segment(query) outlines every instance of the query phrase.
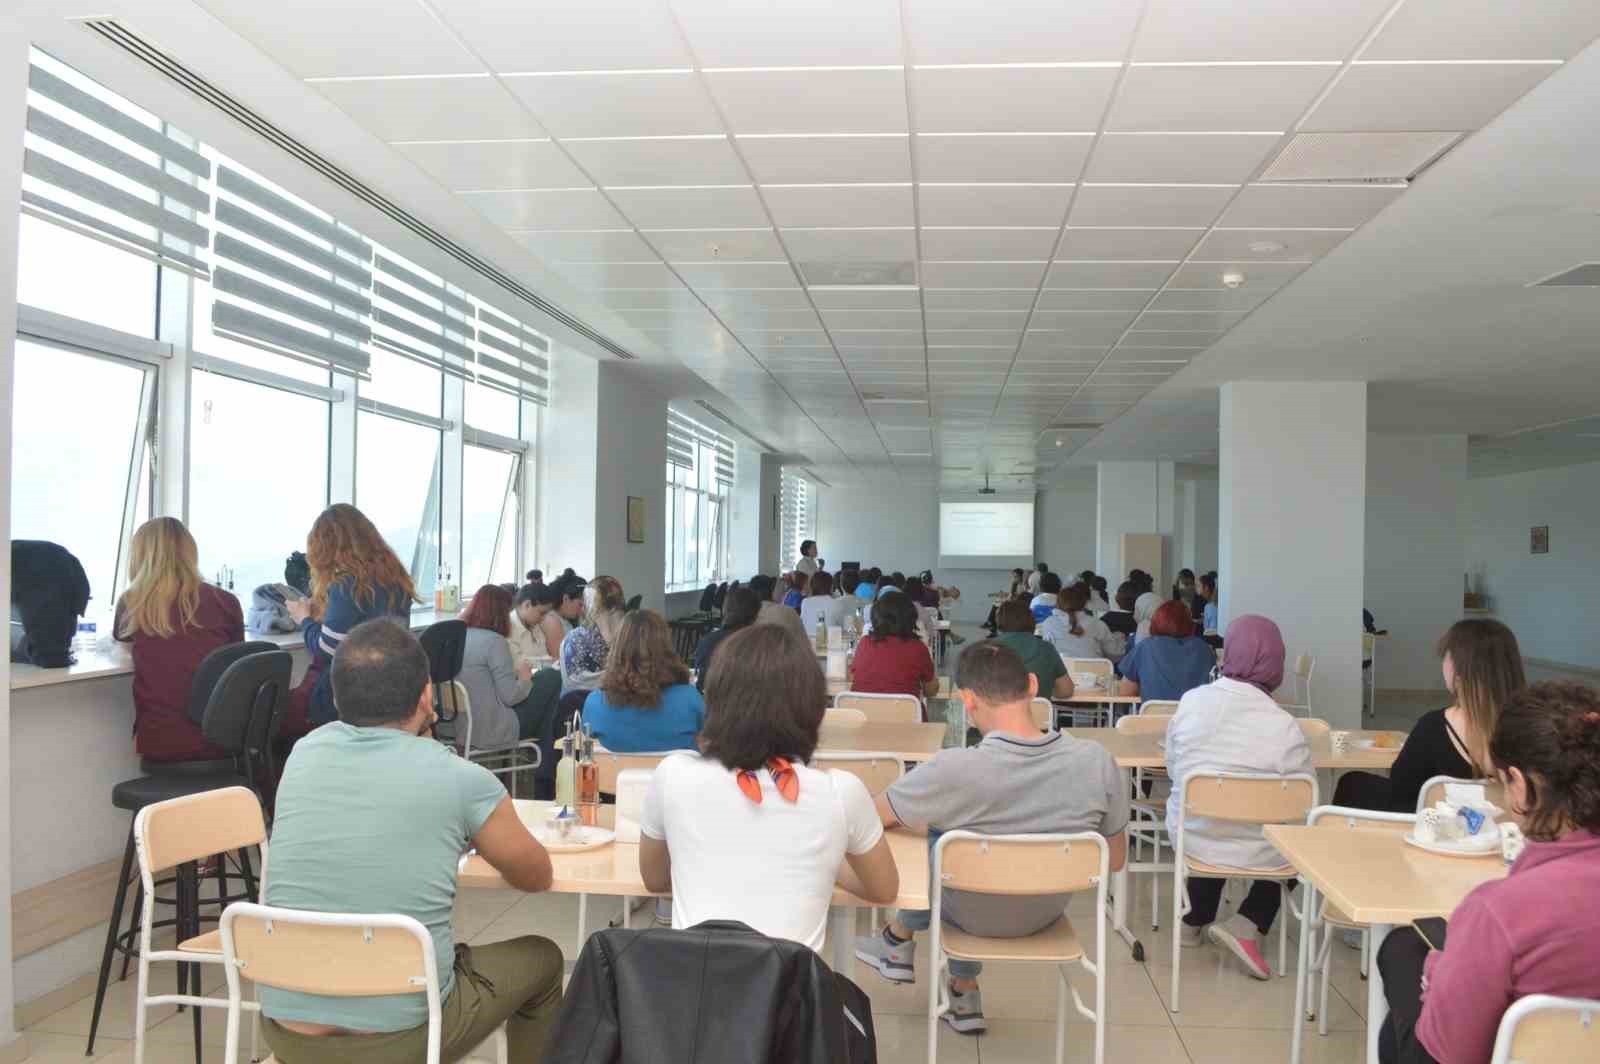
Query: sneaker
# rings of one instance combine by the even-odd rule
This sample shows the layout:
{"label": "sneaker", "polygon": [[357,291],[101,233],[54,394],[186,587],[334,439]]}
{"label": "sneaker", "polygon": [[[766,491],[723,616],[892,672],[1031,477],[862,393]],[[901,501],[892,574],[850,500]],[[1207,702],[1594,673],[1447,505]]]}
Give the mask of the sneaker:
{"label": "sneaker", "polygon": [[1182,948],[1191,949],[1200,947],[1205,941],[1206,925],[1198,925],[1180,924],[1180,930],[1179,943]]}
{"label": "sneaker", "polygon": [[1207,930],[1208,936],[1213,943],[1225,947],[1240,960],[1251,977],[1263,981],[1269,980],[1272,973],[1260,950],[1257,929],[1248,921],[1236,915],[1224,924],[1211,924]]}
{"label": "sneaker", "polygon": [[915,940],[890,942],[886,928],[876,934],[856,938],[855,955],[857,959],[876,969],[882,977],[891,982],[910,984],[915,982],[914,970]]}
{"label": "sneaker", "polygon": [[942,1017],[947,1024],[958,1033],[972,1035],[985,1033],[987,1028],[982,1008],[981,988],[965,993],[959,993],[951,986],[950,991],[950,1008]]}
{"label": "sneaker", "polygon": [[654,899],[652,926],[656,928],[671,928],[673,923],[672,899],[670,897]]}

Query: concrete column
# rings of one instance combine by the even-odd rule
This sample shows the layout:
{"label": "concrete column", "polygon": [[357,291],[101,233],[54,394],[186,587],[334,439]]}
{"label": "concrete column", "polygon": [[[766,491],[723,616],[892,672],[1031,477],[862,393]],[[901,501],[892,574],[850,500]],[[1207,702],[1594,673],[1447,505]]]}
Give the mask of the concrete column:
{"label": "concrete column", "polygon": [[782,463],[780,455],[762,454],[760,468],[760,494],[762,511],[759,526],[760,531],[758,545],[759,573],[773,575],[780,571],[782,552],[782,524],[781,507]]}
{"label": "concrete column", "polygon": [[1158,533],[1168,537],[1163,572],[1155,574],[1159,588],[1176,572],[1173,538],[1177,528],[1174,463],[1166,461],[1099,462],[1097,491],[1096,572],[1106,576],[1112,590],[1125,578],[1130,567],[1122,558],[1122,536],[1127,533]]}
{"label": "concrete column", "polygon": [[538,564],[550,579],[569,566],[587,578],[596,574],[596,482],[599,446],[599,363],[556,345],[551,352],[553,374],[560,378],[560,401],[545,410],[538,454],[540,470],[539,517],[536,531]]}
{"label": "concrete column", "polygon": [[1361,726],[1362,649],[1360,615],[1364,582],[1367,424],[1366,385],[1362,382],[1231,382],[1221,388],[1219,522],[1220,625],[1244,614],[1259,614],[1274,620],[1283,632],[1291,673],[1297,656],[1305,652],[1316,657],[1312,691],[1313,714],[1342,729]]}
{"label": "concrete column", "polygon": [[752,445],[739,440],[735,448],[735,482],[731,500],[729,524],[730,544],[729,579],[746,580],[760,570],[762,534],[771,523],[761,486],[764,453]]}

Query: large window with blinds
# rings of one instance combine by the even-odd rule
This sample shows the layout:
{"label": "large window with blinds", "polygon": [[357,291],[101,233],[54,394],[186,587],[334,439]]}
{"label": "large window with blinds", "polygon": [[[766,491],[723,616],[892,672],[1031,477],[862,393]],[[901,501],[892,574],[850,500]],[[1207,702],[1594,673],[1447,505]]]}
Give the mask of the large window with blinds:
{"label": "large window with blinds", "polygon": [[781,490],[781,509],[782,543],[781,566],[784,573],[794,570],[800,556],[800,543],[815,536],[815,499],[810,483],[798,470],[786,468],[782,471]]}
{"label": "large window with blinds", "polygon": [[695,420],[669,409],[667,427],[665,572],[668,591],[695,589],[728,578],[728,503],[734,479],[734,441]]}

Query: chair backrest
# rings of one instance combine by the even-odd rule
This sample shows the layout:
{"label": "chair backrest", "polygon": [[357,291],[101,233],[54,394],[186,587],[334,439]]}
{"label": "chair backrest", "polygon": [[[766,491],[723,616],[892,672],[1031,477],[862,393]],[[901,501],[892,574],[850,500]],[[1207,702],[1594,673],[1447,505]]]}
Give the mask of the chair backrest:
{"label": "chair backrest", "polygon": [[1579,1061],[1600,1059],[1600,1000],[1556,997],[1549,995],[1530,995],[1515,1001],[1501,1018],[1490,1064],[1568,1064]]}
{"label": "chair backrest", "polygon": [[1327,721],[1317,718],[1304,718],[1297,721],[1303,733],[1308,739],[1330,735],[1330,726]]}
{"label": "chair backrest", "polygon": [[1333,830],[1361,830],[1400,834],[1410,834],[1415,824],[1416,818],[1414,814],[1384,812],[1335,806],[1317,806],[1307,813],[1306,826],[1318,826]]}
{"label": "chair backrest", "polygon": [[631,769],[653,771],[669,753],[665,752],[633,753],[618,753],[596,747],[594,757],[598,769],[599,789],[602,793],[616,794],[617,778],[620,773]]}
{"label": "chair backrest", "polygon": [[244,646],[263,646],[267,648],[235,658],[220,674],[208,700],[201,730],[208,741],[230,752],[255,754],[263,751],[273,733],[271,722],[287,708],[292,688],[293,661],[290,653],[271,644],[253,643]]}
{"label": "chair backrest", "polygon": [[637,594],[627,600],[624,607],[624,612],[632,612],[638,610],[642,602],[642,594]]}
{"label": "chair backrest", "polygon": [[1312,655],[1304,653],[1297,656],[1295,666],[1295,676],[1309,685],[1316,663],[1316,658]]}
{"label": "chair backrest", "polygon": [[1075,678],[1081,674],[1092,674],[1096,676],[1098,681],[1102,683],[1109,680],[1113,674],[1113,665],[1108,659],[1100,658],[1063,658],[1064,664],[1069,674]]}
{"label": "chair backrest", "polygon": [[864,726],[868,721],[867,715],[859,709],[849,708],[830,708],[825,709],[822,725],[830,725],[849,728]]}
{"label": "chair backrest", "polygon": [[1115,730],[1122,733],[1134,735],[1155,734],[1165,734],[1171,721],[1171,716],[1138,714],[1121,717],[1115,724]]}
{"label": "chair backrest", "polygon": [[893,754],[883,753],[834,752],[816,754],[812,761],[812,767],[821,770],[835,769],[855,776],[865,785],[869,793],[875,795],[882,793],[905,773],[904,761]]}
{"label": "chair backrest", "polygon": [[834,708],[859,710],[869,721],[881,723],[916,723],[922,720],[922,701],[915,695],[866,693],[846,691],[834,696]]}
{"label": "chair backrest", "polygon": [[213,694],[224,672],[235,662],[249,655],[280,650],[276,644],[259,640],[229,644],[219,647],[207,654],[196,668],[191,681],[185,713],[193,723],[203,727],[207,709]]}
{"label": "chair backrest", "polygon": [[448,708],[448,715],[441,713],[439,719],[442,727],[436,727],[436,736],[448,741],[466,756],[471,754],[472,722],[470,696],[465,686],[457,680],[449,680],[435,685],[435,704]]}
{"label": "chair backrest", "polygon": [[1435,776],[1426,781],[1419,792],[1417,812],[1430,808],[1445,798],[1447,784],[1473,784],[1483,786],[1486,800],[1503,810],[1508,810],[1504,784],[1493,778],[1475,779],[1466,779],[1443,776]]}
{"label": "chair backrest", "polygon": [[467,625],[459,619],[452,619],[437,622],[427,627],[418,637],[428,657],[430,669],[430,680],[436,685],[455,679],[460,673],[463,664]]}
{"label": "chair backrest", "polygon": [[419,993],[437,994],[438,985],[434,945],[428,931],[415,919],[405,915],[324,913],[278,908],[241,902],[230,905],[223,914],[221,927],[225,957],[253,982],[280,989],[332,997],[357,997]]}
{"label": "chair backrest", "polygon": [[1313,776],[1301,774],[1284,775],[1196,772],[1179,782],[1182,799],[1180,807],[1185,815],[1253,824],[1304,823],[1309,811],[1317,805],[1317,784]]}
{"label": "chair backrest", "polygon": [[1031,700],[1030,708],[1034,725],[1044,731],[1058,731],[1056,712],[1053,704],[1048,698],[1036,697]]}
{"label": "chair backrest", "polygon": [[267,834],[261,802],[254,792],[245,787],[235,786],[200,792],[152,804],[140,810],[135,819],[134,831],[143,872],[149,875],[183,864],[227,852],[264,844]]}
{"label": "chair backrest", "polygon": [[933,870],[936,884],[942,889],[955,889],[994,895],[1032,895],[1073,892],[1087,889],[1107,877],[1108,851],[1106,840],[1096,833],[1041,835],[987,835],[966,831],[952,831],[942,834],[934,849]]}
{"label": "chair backrest", "polygon": [[1139,715],[1158,716],[1171,716],[1176,714],[1180,704],[1177,700],[1146,700],[1140,706],[1138,711]]}

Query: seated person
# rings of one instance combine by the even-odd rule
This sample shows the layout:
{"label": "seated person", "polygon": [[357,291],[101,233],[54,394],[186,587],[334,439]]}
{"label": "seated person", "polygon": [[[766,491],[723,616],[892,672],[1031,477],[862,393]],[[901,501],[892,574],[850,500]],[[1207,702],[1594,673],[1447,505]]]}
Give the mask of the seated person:
{"label": "seated person", "polygon": [[1060,575],[1046,571],[1041,575],[1039,583],[1040,591],[1032,597],[1029,605],[1036,624],[1043,624],[1057,607],[1062,586]]}
{"label": "seated person", "polygon": [[904,591],[906,579],[902,573],[895,572],[879,578],[876,597],[880,598],[892,591]]}
{"label": "seated person", "polygon": [[[825,627],[832,624],[841,624],[843,620],[830,620],[830,615],[835,614],[842,618],[844,607],[850,604],[832,597],[833,583],[831,575],[824,571],[820,571],[809,579],[807,596],[801,603],[799,609],[802,627],[813,639],[819,624]],[[835,603],[842,603],[836,609]]]}
{"label": "seated person", "polygon": [[[1166,762],[1169,775],[1178,782],[1197,772],[1239,772],[1316,775],[1311,753],[1300,724],[1270,696],[1282,682],[1286,652],[1278,626],[1265,617],[1247,615],[1234,620],[1227,629],[1222,678],[1184,694],[1167,730]],[[1200,947],[1205,938],[1230,950],[1253,979],[1268,980],[1272,974],[1260,950],[1260,941],[1270,930],[1282,901],[1278,880],[1256,880],[1235,915],[1223,924],[1215,923],[1225,880],[1190,876],[1186,881],[1191,910],[1183,919],[1180,943],[1186,948]],[[1185,829],[1185,852],[1196,861],[1238,868],[1276,869],[1287,863],[1263,837],[1261,826],[1189,817]],[[1167,801],[1166,823],[1175,838],[1180,818],[1176,785]]]}
{"label": "seated person", "polygon": [[1111,608],[1107,595],[1108,586],[1106,578],[1099,576],[1093,576],[1088,585],[1091,591],[1088,608],[1095,616],[1102,616],[1110,612]]}
{"label": "seated person", "polygon": [[[511,609],[512,596],[499,586],[486,584],[478,589],[462,619],[467,627],[461,670],[457,679],[467,689],[472,721],[471,741],[474,749],[496,749],[515,745],[518,740],[538,736],[542,724],[550,718],[560,691],[558,671],[551,669],[539,670],[544,678],[535,691],[534,668],[531,662],[513,660],[507,635],[512,624],[518,624]],[[464,744],[466,737],[464,724],[456,723],[457,737]]]}
{"label": "seated person", "polygon": [[1200,576],[1198,584],[1198,596],[1203,602],[1201,621],[1203,633],[1213,633],[1218,630],[1217,575],[1214,571]]}
{"label": "seated person", "polygon": [[200,579],[197,545],[184,525],[174,517],[159,517],[146,522],[134,532],[130,545],[127,588],[117,605],[113,629],[116,639],[130,644],[133,662],[134,744],[142,758],[158,762],[223,760],[231,755],[208,741],[187,713],[191,687],[197,667],[215,649],[244,641],[243,615],[238,598]]}
{"label": "seated person", "polygon": [[997,611],[997,623],[1000,634],[996,638],[995,642],[1009,647],[1019,655],[1026,670],[1035,677],[1037,691],[1042,697],[1064,699],[1072,697],[1074,686],[1061,657],[1052,644],[1034,634],[1034,624],[1031,613],[1023,599],[1012,599],[1002,604]]}
{"label": "seated person", "polygon": [[1211,646],[1194,633],[1194,624],[1187,607],[1180,601],[1172,600],[1160,605],[1152,621],[1150,638],[1140,641],[1135,648],[1120,661],[1118,668],[1123,678],[1120,686],[1121,694],[1148,700],[1177,701],[1190,690],[1208,683],[1216,666],[1216,655]]}
{"label": "seated person", "polygon": [[[968,647],[958,659],[956,685],[969,719],[985,737],[977,746],[945,749],[892,784],[875,802],[884,825],[928,828],[930,851],[942,831],[963,830],[996,834],[1040,834],[1096,832],[1108,838],[1109,871],[1119,870],[1126,860],[1129,795],[1125,779],[1104,745],[1058,733],[1043,734],[1033,723],[1030,702],[1039,689],[1017,652],[995,640]],[[1071,895],[991,896],[949,890],[942,898],[943,923],[972,934],[1000,938],[1025,937],[1060,920]],[[930,912],[903,910],[878,933],[857,939],[856,956],[893,982],[914,983],[914,932],[929,929]],[[943,1017],[958,1033],[973,1034],[986,1030],[977,980],[982,964],[951,959],[951,1010]]]}
{"label": "seated person", "polygon": [[873,603],[871,614],[872,630],[857,644],[850,690],[865,693],[907,694],[923,698],[938,694],[939,684],[927,644],[916,635],[917,611],[905,594],[896,590]]}
{"label": "seated person", "polygon": [[552,608],[543,596],[544,586],[527,583],[516,592],[508,622],[509,639],[513,660],[537,666],[550,663],[556,657],[548,652],[548,646],[542,627],[544,617]]}
{"label": "seated person", "polygon": [[642,811],[639,862],[643,882],[654,893],[671,893],[673,928],[684,929],[708,920],[739,920],[764,935],[796,941],[816,951],[823,949],[829,905],[836,882],[868,903],[887,904],[899,892],[898,872],[870,796],[859,778],[838,770],[820,771],[809,767],[828,700],[825,681],[812,649],[767,626],[756,624],[733,635],[718,654],[707,681],[707,711],[698,750],[673,753],[655,769]]}
{"label": "seated person", "polygon": [[[470,947],[456,942],[452,922],[460,857],[472,847],[516,889],[534,893],[548,889],[553,877],[548,854],[524,827],[499,779],[424,735],[434,720],[428,658],[417,639],[399,622],[379,618],[347,631],[334,657],[331,683],[339,720],[318,729],[295,745],[278,788],[265,904],[294,909],[344,913],[396,913],[414,917],[430,930],[436,951],[441,999],[442,1060],[459,1060],[507,1021],[510,1060],[538,1061],[561,1006],[563,966],[561,950],[547,938],[528,936]],[[324,997],[261,986],[262,1032],[276,1059],[313,1064],[425,1059],[429,1009],[422,993],[373,997]]]}
{"label": "seated person", "polygon": [[700,691],[704,691],[706,678],[715,653],[724,640],[736,632],[756,622],[762,601],[756,591],[747,586],[732,588],[724,601],[722,626],[702,637],[696,646],[692,665],[697,675],[696,686]]}
{"label": "seated person", "polygon": [[783,604],[787,607],[798,611],[809,591],[810,578],[808,574],[796,571],[790,574],[788,581],[789,590],[784,594]]}
{"label": "seated person", "polygon": [[1039,635],[1052,644],[1063,658],[1102,658],[1114,661],[1122,657],[1124,650],[1122,637],[1112,633],[1104,621],[1087,613],[1088,591],[1082,584],[1075,584],[1060,595],[1059,605],[1044,619]]}
{"label": "seated person", "polygon": [[1152,591],[1145,591],[1135,600],[1133,613],[1136,629],[1134,640],[1127,647],[1131,651],[1138,641],[1150,637],[1150,625],[1156,611],[1164,601],[1161,596]]}
{"label": "seated person", "polygon": [[552,661],[559,661],[561,644],[576,627],[583,614],[583,594],[585,586],[581,581],[559,579],[553,583],[544,586],[539,601],[546,611],[540,622],[540,631],[544,649]]}
{"label": "seated person", "polygon": [[636,610],[626,615],[610,651],[602,688],[590,693],[583,706],[583,720],[604,748],[617,753],[654,752],[693,748],[704,717],[704,704],[699,690],[689,682],[689,671],[673,649],[670,629],[664,619],[652,610]]}
{"label": "seated person", "polygon": [[861,571],[860,579],[855,593],[857,597],[869,602],[876,599],[878,591],[877,585],[882,575],[879,569],[874,568]]}
{"label": "seated person", "polygon": [[594,690],[600,686],[611,642],[615,637],[625,613],[625,597],[619,581],[612,577],[601,575],[583,589],[584,623],[563,639],[560,656],[563,694],[576,690]]}
{"label": "seated person", "polygon": [[1540,994],[1587,999],[1600,998],[1600,968],[1593,960],[1600,949],[1600,910],[1592,902],[1600,893],[1600,698],[1592,688],[1576,683],[1540,683],[1510,695],[1488,749],[1494,773],[1505,785],[1507,803],[1528,842],[1506,877],[1474,889],[1452,913],[1442,951],[1432,952],[1411,927],[1389,934],[1376,958],[1390,1011],[1379,1036],[1380,1059],[1387,1064],[1423,1064],[1489,1061],[1503,1011],[1522,996]]}
{"label": "seated person", "polygon": [[748,585],[761,599],[756,624],[777,625],[790,633],[809,640],[814,639],[814,631],[808,634],[802,626],[798,612],[782,605],[780,601],[773,601],[777,583],[773,577],[765,575],[753,576]]}
{"label": "seated person", "polygon": [[1114,633],[1124,636],[1131,636],[1136,632],[1137,624],[1133,616],[1134,604],[1138,596],[1137,585],[1129,580],[1120,585],[1116,593],[1116,608],[1099,615],[1099,619]]}

